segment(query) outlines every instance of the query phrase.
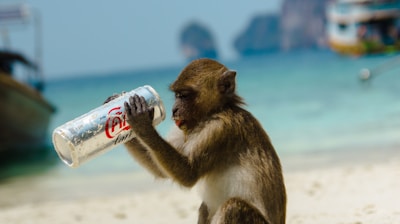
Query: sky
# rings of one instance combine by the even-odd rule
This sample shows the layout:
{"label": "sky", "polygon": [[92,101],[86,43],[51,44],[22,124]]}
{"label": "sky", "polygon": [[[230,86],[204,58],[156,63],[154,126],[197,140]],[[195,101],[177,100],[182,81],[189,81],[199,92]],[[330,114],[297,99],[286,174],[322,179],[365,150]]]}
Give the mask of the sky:
{"label": "sky", "polygon": [[[183,64],[185,60],[179,48],[179,35],[183,27],[190,22],[196,21],[208,27],[213,34],[222,60],[234,59],[236,55],[233,46],[234,38],[245,29],[254,15],[271,12],[277,12],[280,8],[281,0],[248,0],[244,1],[218,0],[204,0],[200,1],[180,0],[157,1],[151,0],[146,1],[130,0],[66,0],[62,1],[44,0],[6,1],[0,0],[0,4],[21,3],[26,3],[41,20],[42,32],[42,47],[43,69],[47,78],[54,78],[74,75],[104,73],[121,70],[141,69]],[[7,27],[12,48],[32,55],[34,51],[34,41],[33,24],[29,22],[27,26]],[[3,40],[0,47],[4,47]]]}

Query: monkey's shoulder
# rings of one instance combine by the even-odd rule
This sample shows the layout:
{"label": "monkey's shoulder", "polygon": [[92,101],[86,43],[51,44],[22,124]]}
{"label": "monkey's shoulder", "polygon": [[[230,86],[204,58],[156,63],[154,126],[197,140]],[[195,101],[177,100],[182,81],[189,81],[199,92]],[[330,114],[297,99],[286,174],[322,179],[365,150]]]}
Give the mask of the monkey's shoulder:
{"label": "monkey's shoulder", "polygon": [[256,117],[250,112],[240,107],[234,107],[223,111],[214,115],[212,119],[215,120],[225,126],[223,127],[226,128],[230,126],[231,126],[236,129],[240,127],[240,128],[249,127],[254,130],[255,129],[261,128],[260,124]]}
{"label": "monkey's shoulder", "polygon": [[260,122],[258,120],[252,113],[240,107],[238,107],[230,110],[226,110],[216,116],[215,122],[217,123],[216,127],[226,134],[228,134],[224,136],[231,136],[230,139],[234,138],[239,139],[244,143],[250,144],[254,144],[255,142],[260,145],[270,148],[271,146],[270,138]]}

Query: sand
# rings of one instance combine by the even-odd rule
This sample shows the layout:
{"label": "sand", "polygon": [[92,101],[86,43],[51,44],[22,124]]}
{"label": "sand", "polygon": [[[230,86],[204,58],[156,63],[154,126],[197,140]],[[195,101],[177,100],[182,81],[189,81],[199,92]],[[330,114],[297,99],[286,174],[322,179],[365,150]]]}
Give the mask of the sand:
{"label": "sand", "polygon": [[[365,153],[361,151],[354,153],[343,153],[339,155],[319,155],[311,154],[294,157],[283,158],[285,180],[288,194],[287,223],[327,224],[340,223],[358,224],[373,223],[400,223],[400,150],[393,149],[376,151],[372,153]],[[43,224],[64,223],[93,223],[98,224],[107,223],[196,223],[197,217],[197,209],[200,204],[200,200],[194,189],[190,190],[183,189],[169,182],[154,181],[147,173],[143,173],[135,182],[127,182],[126,178],[116,174],[108,179],[104,177],[94,178],[69,185],[69,188],[85,188],[80,195],[78,189],[74,195],[63,195],[61,185],[65,186],[67,182],[59,181],[50,182],[40,185],[41,181],[36,179],[36,183],[29,194],[20,188],[21,194],[11,197],[9,201],[2,200],[0,208],[0,223],[39,223]],[[14,180],[0,186],[0,197],[4,199],[11,192],[18,191],[18,180]],[[115,193],[115,188],[123,185],[120,191]],[[113,186],[114,190],[109,193],[105,190]],[[104,188],[100,191],[95,191],[99,188]],[[107,179],[107,182],[101,181]]]}

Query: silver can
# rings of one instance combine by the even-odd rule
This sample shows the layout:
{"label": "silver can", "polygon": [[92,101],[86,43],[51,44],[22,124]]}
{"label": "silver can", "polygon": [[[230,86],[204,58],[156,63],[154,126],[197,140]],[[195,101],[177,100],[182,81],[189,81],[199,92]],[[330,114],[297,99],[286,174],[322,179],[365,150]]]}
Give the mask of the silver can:
{"label": "silver can", "polygon": [[56,151],[62,161],[70,167],[77,167],[86,161],[94,157],[104,153],[120,144],[125,143],[136,136],[127,122],[125,113],[124,104],[130,97],[136,94],[145,98],[148,105],[154,108],[154,113],[153,126],[157,125],[165,119],[165,108],[157,92],[150,86],[147,85],[122,94],[115,99],[101,106],[58,127],[53,131],[52,140]]}

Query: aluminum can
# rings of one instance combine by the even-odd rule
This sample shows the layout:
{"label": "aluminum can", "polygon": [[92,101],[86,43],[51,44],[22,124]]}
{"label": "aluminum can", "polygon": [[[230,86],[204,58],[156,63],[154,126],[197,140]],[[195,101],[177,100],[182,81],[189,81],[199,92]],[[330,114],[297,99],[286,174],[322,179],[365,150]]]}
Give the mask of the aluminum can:
{"label": "aluminum can", "polygon": [[125,113],[124,102],[127,102],[130,97],[136,94],[145,98],[148,105],[154,108],[154,113],[153,126],[157,125],[165,119],[165,109],[161,99],[156,91],[150,86],[146,85],[135,89],[129,92],[123,93],[118,97],[109,102],[58,127],[53,131],[52,138],[53,144],[58,155],[63,162],[70,167],[78,167],[83,163],[97,156],[106,152],[120,144],[124,143],[135,137],[135,135],[128,123],[127,118]]}

